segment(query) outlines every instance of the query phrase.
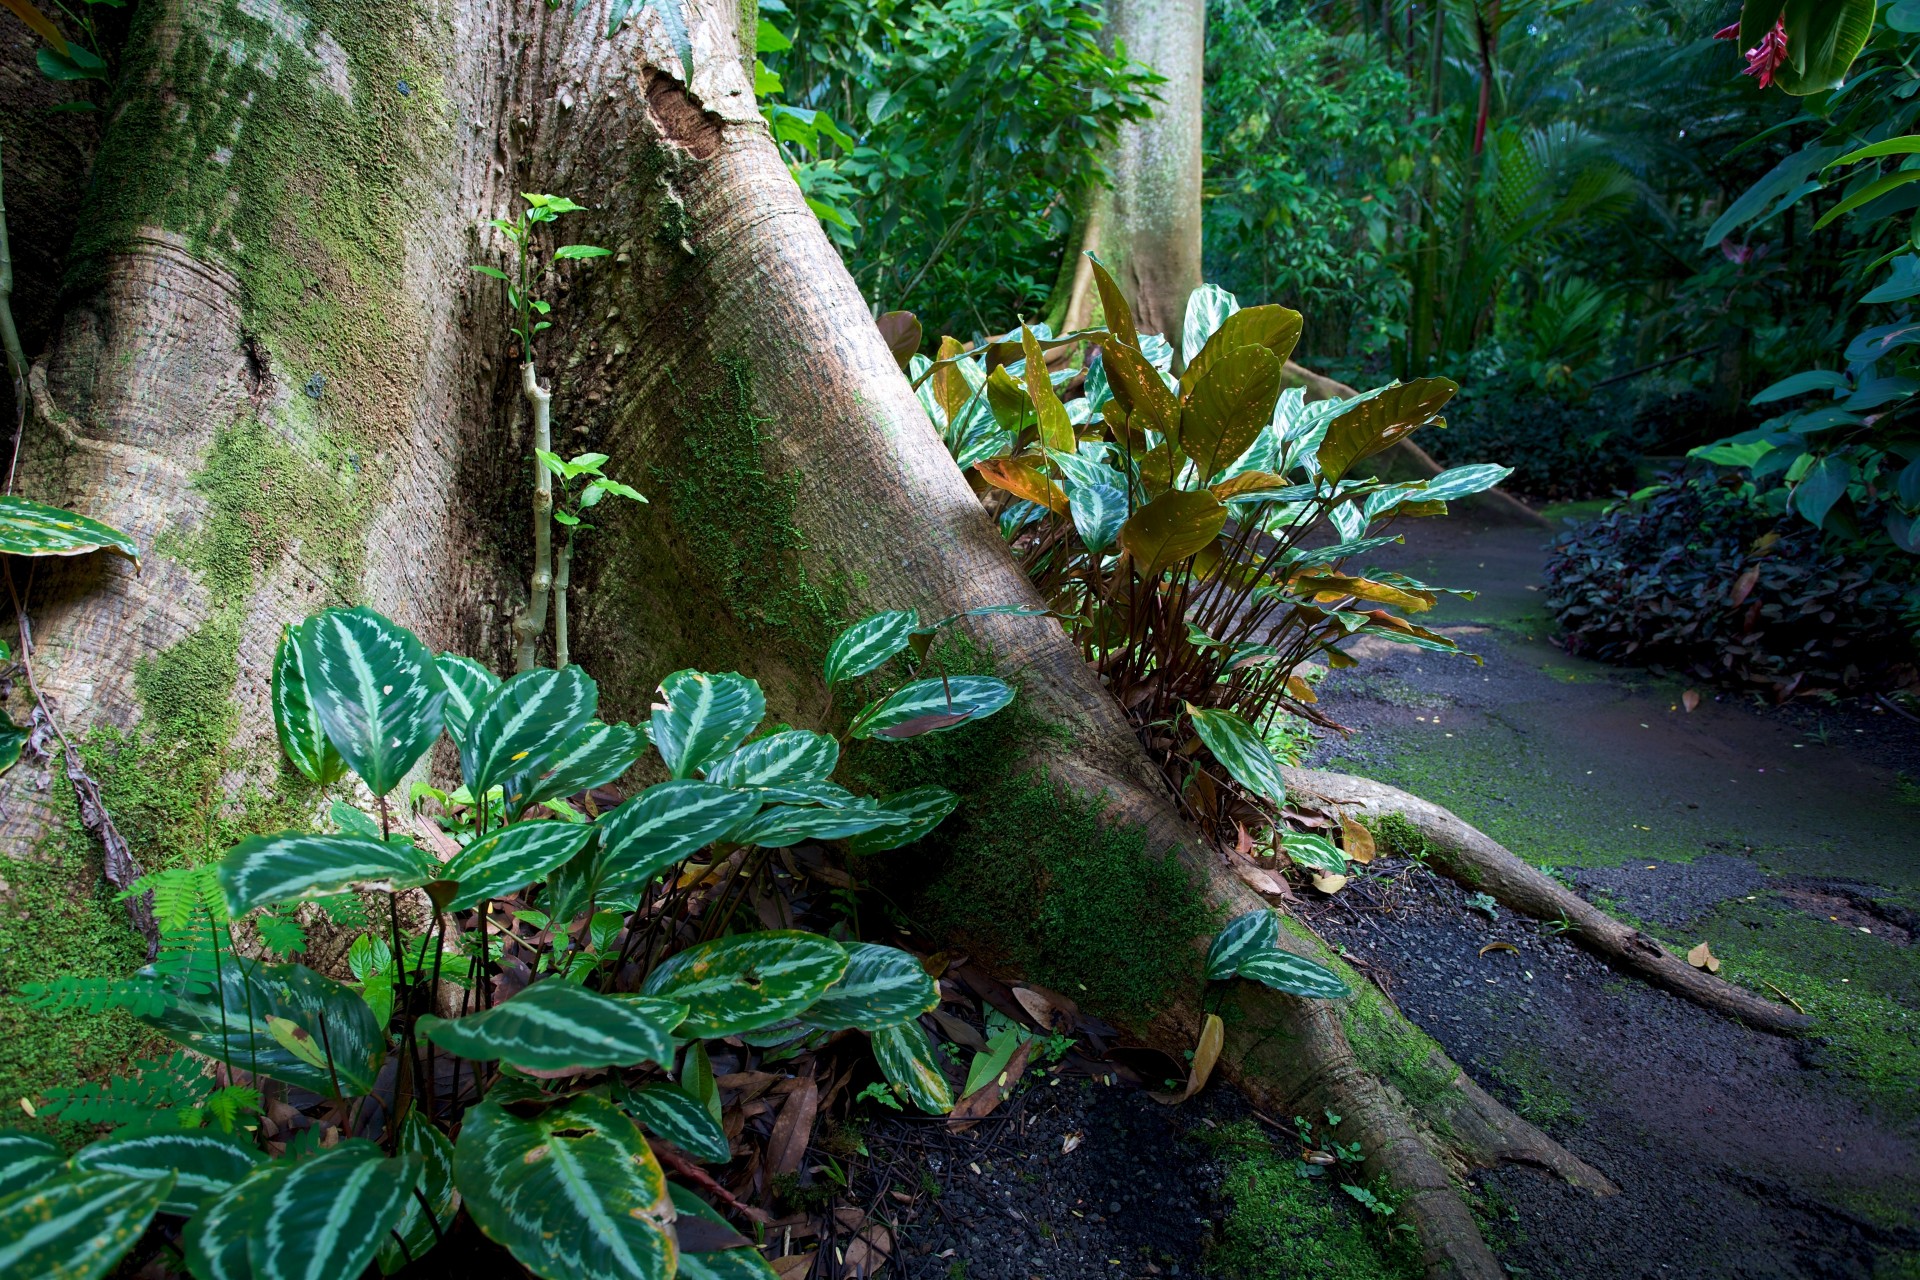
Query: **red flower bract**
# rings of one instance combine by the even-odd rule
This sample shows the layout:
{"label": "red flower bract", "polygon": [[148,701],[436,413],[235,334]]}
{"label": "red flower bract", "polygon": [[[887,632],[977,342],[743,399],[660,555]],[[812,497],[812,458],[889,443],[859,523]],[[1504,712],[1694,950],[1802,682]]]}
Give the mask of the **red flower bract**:
{"label": "red flower bract", "polygon": [[1787,36],[1783,20],[1777,19],[1774,27],[1765,34],[1758,45],[1746,51],[1748,65],[1745,74],[1755,76],[1763,89],[1773,84],[1775,70],[1788,58]]}

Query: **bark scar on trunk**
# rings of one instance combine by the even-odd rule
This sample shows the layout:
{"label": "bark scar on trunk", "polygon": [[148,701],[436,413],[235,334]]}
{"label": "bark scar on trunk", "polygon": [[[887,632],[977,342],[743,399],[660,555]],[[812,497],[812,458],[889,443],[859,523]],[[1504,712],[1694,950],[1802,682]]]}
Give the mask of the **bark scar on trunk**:
{"label": "bark scar on trunk", "polygon": [[666,75],[657,73],[648,77],[645,89],[647,109],[663,140],[700,160],[710,160],[719,150],[722,138],[720,117],[695,101],[683,85]]}

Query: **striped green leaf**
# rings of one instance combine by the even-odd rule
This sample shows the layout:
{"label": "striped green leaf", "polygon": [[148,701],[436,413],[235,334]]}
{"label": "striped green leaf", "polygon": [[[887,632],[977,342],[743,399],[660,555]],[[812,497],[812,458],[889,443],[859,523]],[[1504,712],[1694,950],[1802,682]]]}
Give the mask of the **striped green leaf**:
{"label": "striped green leaf", "polygon": [[645,1128],[680,1147],[698,1159],[710,1163],[725,1163],[732,1158],[729,1142],[720,1124],[700,1101],[678,1086],[667,1082],[652,1082],[624,1092],[619,1104]]}
{"label": "striped green leaf", "polygon": [[487,1237],[507,1248],[522,1265],[543,1280],[666,1280],[675,1273],[677,1249],[670,1225],[673,1215],[666,1178],[635,1124],[610,1103],[593,1095],[579,1095],[532,1118],[519,1118],[491,1099],[467,1113],[455,1150],[455,1174],[468,1212]]}
{"label": "striped green leaf", "polygon": [[879,944],[853,943],[846,945],[849,958],[844,975],[805,1011],[808,1024],[827,1029],[855,1028],[871,1032],[909,1021],[937,1007],[938,987],[917,958],[904,950]]}
{"label": "striped green leaf", "polygon": [[433,743],[442,729],[447,686],[431,654],[413,634],[369,608],[330,609],[308,620],[296,633],[309,696],[330,741],[377,796],[389,793]]}
{"label": "striped green leaf", "polygon": [[246,1179],[212,1202],[188,1222],[181,1241],[188,1268],[196,1280],[255,1280],[248,1255],[248,1243],[275,1188],[293,1169],[293,1162],[283,1160],[260,1164]]}
{"label": "striped green leaf", "polygon": [[[188,1048],[247,1072],[267,1076],[328,1097],[370,1094],[385,1051],[380,1030],[364,998],[350,988],[301,965],[268,965],[224,954],[217,979],[208,990],[184,992],[156,1013],[138,1012],[135,1016]],[[298,1052],[274,1035],[270,1022],[277,1018],[292,1024],[302,1047]],[[159,980],[151,965],[139,976]]]}
{"label": "striped green leaf", "polygon": [[830,777],[839,760],[839,744],[829,735],[803,730],[787,730],[750,742],[708,766],[704,772],[705,780],[716,785],[730,787],[760,787],[824,781]]}
{"label": "striped green leaf", "polygon": [[449,910],[466,910],[494,897],[504,896],[538,880],[545,879],[584,848],[594,833],[588,825],[558,821],[522,821],[500,829],[468,846],[440,869],[441,878],[458,883],[458,888],[446,905]]}
{"label": "striped green leaf", "polygon": [[1285,789],[1278,762],[1256,731],[1236,713],[1221,709],[1200,709],[1188,703],[1186,709],[1201,740],[1219,763],[1236,782],[1275,804],[1285,804]]}
{"label": "striped green leaf", "polygon": [[426,885],[440,871],[440,863],[407,841],[382,841],[352,834],[323,834],[291,831],[248,838],[233,848],[218,864],[216,872],[232,915],[237,917],[259,906],[331,895],[353,888],[393,891]]}
{"label": "striped green leaf", "polygon": [[30,1280],[94,1280],[107,1274],[140,1237],[172,1190],[172,1177],[151,1178],[104,1171],[74,1172],[0,1200],[0,1276]]}
{"label": "striped green leaf", "polygon": [[1326,837],[1310,833],[1287,831],[1283,838],[1283,847],[1289,858],[1299,865],[1332,875],[1344,874],[1346,870],[1346,855]]}
{"label": "striped green leaf", "polygon": [[954,1103],[951,1087],[934,1056],[934,1050],[925,1030],[916,1019],[873,1032],[871,1038],[876,1058],[884,1076],[896,1091],[930,1114],[946,1114],[952,1110]]}
{"label": "striped green leaf", "polygon": [[990,716],[1008,704],[1015,694],[1011,685],[997,678],[978,676],[955,676],[917,680],[862,710],[853,722],[852,735],[857,738],[903,739],[956,728],[961,724]]}
{"label": "striped green leaf", "polygon": [[863,619],[840,633],[831,644],[825,662],[825,679],[829,685],[869,673],[905,649],[920,626],[918,612],[910,609],[877,613]]}
{"label": "striped green leaf", "polygon": [[104,549],[138,560],[138,548],[131,537],[102,523],[66,510],[11,495],[0,495],[0,553],[27,556],[73,556]]}
{"label": "striped green leaf", "polygon": [[17,1131],[0,1131],[0,1200],[58,1176],[63,1172],[66,1156],[62,1148],[40,1136]]}
{"label": "striped green leaf", "polygon": [[506,795],[521,797],[514,802],[523,808],[549,800],[564,798],[610,783],[626,772],[645,750],[640,734],[629,725],[593,722],[580,729],[547,764],[538,776],[527,780],[509,779],[505,786]]}
{"label": "striped green leaf", "polygon": [[419,1031],[436,1045],[466,1059],[496,1061],[524,1070],[550,1071],[636,1065],[645,1061],[671,1063],[672,1033],[686,1013],[682,999],[612,998],[559,979],[535,983],[510,999],[486,1011],[450,1020],[426,1015],[419,1020]]}
{"label": "striped green leaf", "polygon": [[742,844],[774,848],[787,847],[805,840],[839,839],[896,826],[897,816],[869,801],[857,807],[829,808],[773,805],[744,821],[729,832],[727,839]]}
{"label": "striped green leaf", "polygon": [[[530,781],[544,771],[597,712],[597,685],[577,664],[561,670],[537,669],[516,675],[487,697],[477,709],[460,746],[462,771],[471,794],[478,796],[514,775]],[[511,810],[517,812],[523,798],[510,792],[506,795]]]}
{"label": "striped green leaf", "polygon": [[171,1191],[162,1206],[162,1212],[190,1216],[246,1178],[262,1158],[255,1150],[220,1132],[179,1128],[156,1128],[120,1133],[84,1147],[73,1156],[74,1168],[87,1171],[107,1171],[148,1178],[174,1177]]}
{"label": "striped green leaf", "polygon": [[603,844],[598,860],[598,883],[604,886],[649,882],[656,874],[719,838],[753,812],[760,803],[757,797],[699,781],[678,778],[649,788],[601,816],[597,823]]}
{"label": "striped green leaf", "polygon": [[464,739],[473,718],[480,706],[501,684],[500,678],[474,659],[450,653],[441,653],[435,660],[449,694],[443,708],[445,728],[457,744]]}
{"label": "striped green leaf", "polygon": [[1318,963],[1282,950],[1275,949],[1247,957],[1239,965],[1238,976],[1255,981],[1284,992],[1300,996],[1335,999],[1350,996],[1351,990],[1336,974]]}
{"label": "striped green leaf", "polygon": [[351,1138],[318,1155],[302,1160],[270,1186],[248,1238],[248,1260],[255,1280],[338,1280],[359,1275],[371,1262],[409,1201],[422,1164],[418,1156],[405,1155],[387,1159],[375,1143]]}
{"label": "striped green leaf", "polygon": [[680,951],[656,968],[643,986],[644,993],[684,1002],[689,1011],[678,1032],[685,1039],[718,1038],[764,1027],[801,1013],[843,975],[849,958],[841,945],[821,936],[798,931],[769,931],[714,940]]}
{"label": "striped green leaf", "polygon": [[871,802],[830,781],[801,781],[792,783],[749,787],[741,789],[755,796],[763,803],[813,805],[839,809],[860,807]]}
{"label": "striped green leaf", "polygon": [[[452,1229],[462,1201],[454,1182],[454,1149],[446,1137],[417,1110],[411,1110],[400,1126],[398,1153],[419,1160],[420,1173],[414,1187],[421,1195],[408,1194],[392,1233],[383,1238],[376,1260],[382,1274],[391,1274],[405,1266],[409,1257],[417,1260],[434,1247],[441,1235]],[[422,1196],[432,1211],[431,1220],[421,1205]]]}
{"label": "striped green leaf", "polygon": [[1277,949],[1279,944],[1279,925],[1272,909],[1260,908],[1235,918],[1215,938],[1207,956],[1206,977],[1210,980],[1224,980],[1236,975],[1243,960],[1251,956]]}
{"label": "striped green leaf", "polygon": [[1129,514],[1125,494],[1117,485],[1074,485],[1069,494],[1069,511],[1075,527],[1087,551],[1095,555],[1103,555],[1116,545],[1119,531]]}
{"label": "striped green leaf", "polygon": [[893,816],[893,823],[853,837],[848,846],[855,853],[868,854],[899,848],[924,838],[957,807],[960,798],[954,793],[938,786],[921,786],[885,798],[879,802],[880,810]]}
{"label": "striped green leaf", "polygon": [[297,770],[311,781],[324,785],[335,781],[345,772],[346,763],[328,738],[309,697],[295,627],[283,629],[275,654],[270,686],[271,701],[277,734],[284,753]]}
{"label": "striped green leaf", "polygon": [[658,689],[663,702],[654,707],[650,721],[651,737],[674,779],[684,779],[740,746],[759,724],[765,713],[765,698],[757,682],[735,673],[712,674],[685,669],[667,676]]}
{"label": "striped green leaf", "polygon": [[678,1184],[670,1184],[670,1194],[677,1213],[675,1228],[681,1251],[677,1276],[684,1280],[777,1280],[777,1273],[747,1238],[734,1231],[716,1211],[692,1191]]}

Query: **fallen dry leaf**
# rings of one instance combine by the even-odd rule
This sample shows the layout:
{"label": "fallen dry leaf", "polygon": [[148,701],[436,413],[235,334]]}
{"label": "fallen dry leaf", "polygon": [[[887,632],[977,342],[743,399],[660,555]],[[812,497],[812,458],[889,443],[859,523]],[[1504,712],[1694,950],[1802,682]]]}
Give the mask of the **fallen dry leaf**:
{"label": "fallen dry leaf", "polygon": [[1348,883],[1348,877],[1344,875],[1315,875],[1312,880],[1313,885],[1317,890],[1330,895],[1338,892]]}
{"label": "fallen dry leaf", "polygon": [[1681,701],[1687,713],[1691,713],[1699,704],[1701,700],[1700,694],[1696,690],[1686,689],[1681,696]]}
{"label": "fallen dry leaf", "polygon": [[1204,1087],[1221,1052],[1224,1040],[1224,1023],[1217,1014],[1208,1014],[1196,1044],[1187,1082],[1179,1094],[1156,1092],[1150,1095],[1157,1101],[1171,1105],[1183,1102],[1197,1093]]}
{"label": "fallen dry leaf", "polygon": [[1504,951],[1518,953],[1518,949],[1515,945],[1505,942],[1495,942],[1482,947],[1477,954],[1482,957],[1493,951]]}
{"label": "fallen dry leaf", "polygon": [[861,1233],[846,1249],[842,1274],[848,1280],[861,1280],[872,1275],[890,1258],[893,1245],[892,1235],[885,1226],[874,1224]]}
{"label": "fallen dry leaf", "polygon": [[1255,846],[1253,838],[1244,825],[1236,822],[1235,826],[1237,834],[1234,851],[1243,856],[1250,856]]}
{"label": "fallen dry leaf", "polygon": [[1292,895],[1284,880],[1270,872],[1251,863],[1236,858],[1231,861],[1235,872],[1248,886],[1260,893],[1280,896],[1291,899]]}
{"label": "fallen dry leaf", "polygon": [[932,1015],[938,1025],[949,1040],[977,1052],[987,1052],[986,1042],[979,1030],[956,1016],[937,1010]]}
{"label": "fallen dry leaf", "polygon": [[1006,1066],[998,1076],[959,1101],[950,1114],[950,1128],[955,1132],[964,1132],[972,1128],[977,1121],[991,1113],[1012,1090],[1024,1073],[1034,1041],[1026,1040],[1017,1047]]}
{"label": "fallen dry leaf", "polygon": [[805,1078],[788,1095],[769,1137],[767,1149],[768,1165],[774,1174],[792,1174],[799,1170],[810,1142],[818,1107],[819,1096],[816,1082]]}
{"label": "fallen dry leaf", "polygon": [[1709,944],[1703,942],[1688,952],[1687,959],[1690,965],[1714,973],[1720,972],[1721,961],[1711,953]]}
{"label": "fallen dry leaf", "polygon": [[771,1259],[770,1264],[780,1280],[798,1280],[811,1272],[817,1251],[810,1251],[803,1254]]}
{"label": "fallen dry leaf", "polygon": [[1342,814],[1340,821],[1343,835],[1343,850],[1348,858],[1363,865],[1371,863],[1376,855],[1376,845],[1372,832],[1363,824],[1351,817]]}
{"label": "fallen dry leaf", "polygon": [[1071,1018],[1045,995],[1029,987],[1015,986],[1010,989],[1021,1006],[1043,1030],[1060,1030],[1071,1025]]}

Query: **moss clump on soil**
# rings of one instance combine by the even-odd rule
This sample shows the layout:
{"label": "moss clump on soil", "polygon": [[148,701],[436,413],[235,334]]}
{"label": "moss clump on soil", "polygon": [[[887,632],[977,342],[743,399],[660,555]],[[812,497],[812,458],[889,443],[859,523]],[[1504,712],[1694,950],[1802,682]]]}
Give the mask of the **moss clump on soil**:
{"label": "moss clump on soil", "polygon": [[1360,1220],[1356,1212],[1340,1202],[1343,1194],[1326,1182],[1298,1175],[1298,1161],[1281,1152],[1252,1121],[1241,1121],[1208,1134],[1205,1140],[1227,1167],[1220,1187],[1230,1206],[1207,1250],[1208,1272],[1225,1280],[1413,1280],[1422,1273],[1417,1249],[1405,1236]]}
{"label": "moss clump on soil", "polygon": [[1559,1087],[1537,1048],[1515,1044],[1490,1071],[1503,1088],[1518,1114],[1542,1129],[1580,1124],[1585,1118],[1571,1098]]}

